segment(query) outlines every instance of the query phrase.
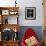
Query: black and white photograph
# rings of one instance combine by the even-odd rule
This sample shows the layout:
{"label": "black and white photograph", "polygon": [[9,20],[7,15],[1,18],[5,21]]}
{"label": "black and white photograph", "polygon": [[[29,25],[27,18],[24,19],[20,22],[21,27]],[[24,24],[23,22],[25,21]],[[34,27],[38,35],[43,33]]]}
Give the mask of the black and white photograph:
{"label": "black and white photograph", "polygon": [[36,18],[36,8],[34,7],[26,7],[25,10],[25,19],[26,19],[29,20],[27,19],[31,20],[35,20]]}

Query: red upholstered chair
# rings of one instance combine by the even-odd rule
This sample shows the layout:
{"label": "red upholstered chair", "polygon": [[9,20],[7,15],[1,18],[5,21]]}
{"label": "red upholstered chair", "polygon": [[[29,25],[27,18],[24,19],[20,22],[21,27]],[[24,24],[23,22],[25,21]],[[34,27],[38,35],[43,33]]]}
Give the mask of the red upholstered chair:
{"label": "red upholstered chair", "polygon": [[22,39],[21,46],[27,46],[26,42],[24,41],[27,39],[33,36],[36,38],[37,42],[38,43],[33,46],[41,46],[40,42],[37,40],[37,36],[35,32],[30,28],[28,28],[25,33],[24,37]]}

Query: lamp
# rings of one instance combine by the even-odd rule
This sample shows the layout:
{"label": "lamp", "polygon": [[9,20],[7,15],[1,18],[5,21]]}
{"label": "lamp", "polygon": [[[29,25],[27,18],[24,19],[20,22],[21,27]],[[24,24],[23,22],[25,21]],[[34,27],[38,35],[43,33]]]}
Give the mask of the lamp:
{"label": "lamp", "polygon": [[17,32],[16,28],[15,30],[14,28],[14,32]]}
{"label": "lamp", "polygon": [[18,33],[16,27],[14,30],[14,35],[13,40],[15,40],[13,41],[18,40]]}
{"label": "lamp", "polygon": [[15,0],[15,8],[17,3],[16,1],[18,0]]}

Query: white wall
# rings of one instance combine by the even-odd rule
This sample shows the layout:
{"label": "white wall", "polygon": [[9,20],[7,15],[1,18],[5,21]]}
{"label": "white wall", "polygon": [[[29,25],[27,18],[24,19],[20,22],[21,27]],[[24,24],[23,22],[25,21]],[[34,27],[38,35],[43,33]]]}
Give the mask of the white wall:
{"label": "white wall", "polygon": [[[20,2],[19,6],[20,4],[20,16],[19,21],[20,19],[20,25],[25,26],[25,25],[28,26],[42,26],[43,24],[43,11],[42,0],[22,0],[18,2]],[[36,20],[25,20],[25,7],[36,7]]]}
{"label": "white wall", "polygon": [[[19,16],[20,14],[19,19],[19,24],[22,26],[43,26],[43,11],[42,0],[17,0],[19,8],[20,8],[19,11]],[[25,7],[36,7],[36,20],[25,20]],[[16,0],[0,0],[0,6],[3,6],[1,7],[6,6],[6,7],[9,6],[15,6],[15,5],[14,1]]]}

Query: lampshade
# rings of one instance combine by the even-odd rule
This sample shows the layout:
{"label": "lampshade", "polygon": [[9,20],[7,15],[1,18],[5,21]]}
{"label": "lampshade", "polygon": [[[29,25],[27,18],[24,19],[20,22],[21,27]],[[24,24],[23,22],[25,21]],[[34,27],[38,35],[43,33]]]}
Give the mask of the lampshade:
{"label": "lampshade", "polygon": [[17,29],[15,27],[14,32],[17,32]]}

